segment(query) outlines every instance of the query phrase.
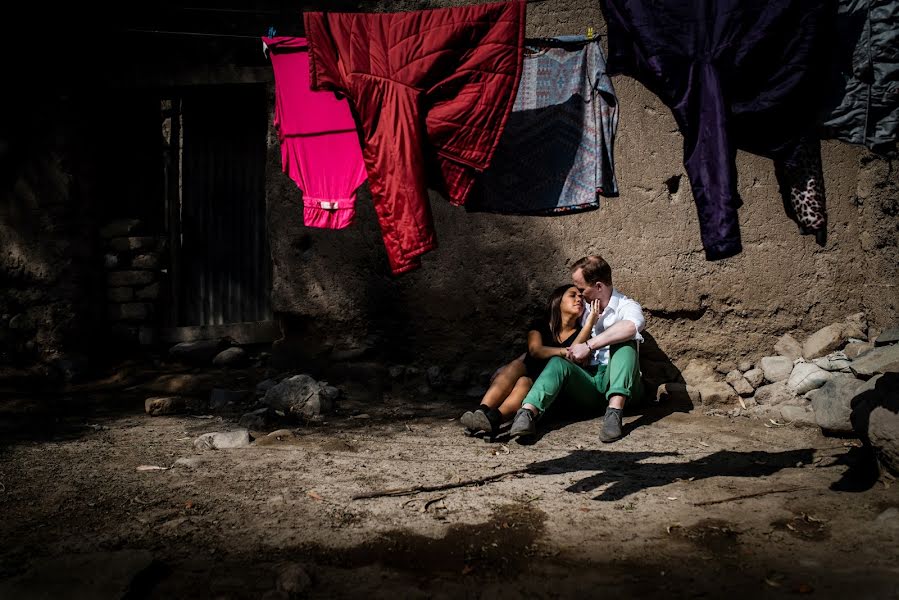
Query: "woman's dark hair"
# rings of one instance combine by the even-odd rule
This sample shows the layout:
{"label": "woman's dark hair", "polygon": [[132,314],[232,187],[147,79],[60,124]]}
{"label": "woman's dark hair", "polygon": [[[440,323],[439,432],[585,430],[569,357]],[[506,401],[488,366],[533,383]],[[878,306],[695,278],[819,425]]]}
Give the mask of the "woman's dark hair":
{"label": "woman's dark hair", "polygon": [[550,330],[557,342],[561,342],[560,335],[562,324],[562,318],[560,305],[563,297],[568,290],[575,287],[574,284],[568,284],[562,285],[553,290],[548,303],[546,312],[549,322]]}

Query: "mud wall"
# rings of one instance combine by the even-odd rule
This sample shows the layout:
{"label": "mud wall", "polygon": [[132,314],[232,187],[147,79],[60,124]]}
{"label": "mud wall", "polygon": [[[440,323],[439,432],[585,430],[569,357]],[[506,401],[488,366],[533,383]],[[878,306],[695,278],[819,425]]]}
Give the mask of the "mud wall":
{"label": "mud wall", "polygon": [[[431,199],[440,248],[424,256],[421,270],[391,278],[370,198],[365,187],[359,197],[356,225],[345,231],[319,231],[301,226],[298,192],[280,169],[277,141],[271,136],[268,194],[274,273],[273,307],[285,319],[289,335],[303,337],[303,351],[378,348],[390,359],[492,364],[521,352],[527,320],[555,285],[568,280],[568,265],[583,255],[598,252],[612,264],[615,287],[642,302],[648,317],[647,330],[670,360],[681,366],[690,358],[732,360],[769,355],[778,336],[787,331],[800,337],[856,311],[865,311],[874,328],[897,321],[899,176],[892,162],[838,141],[823,142],[823,158],[830,224],[827,246],[821,249],[785,215],[771,161],[742,152],[738,157],[739,190],[744,202],[740,214],[744,251],[736,257],[711,263],[705,260],[689,183],[682,164],[682,137],[669,110],[642,85],[627,77],[613,78],[620,105],[620,122],[614,151],[621,197],[603,200],[598,211],[551,218],[469,214],[434,194]],[[601,34],[605,29],[598,3],[591,0],[548,0],[528,5],[527,35],[540,36],[581,33],[590,25]],[[407,10],[461,4],[457,2],[367,2],[365,10]],[[679,177],[677,192],[665,183]]]}

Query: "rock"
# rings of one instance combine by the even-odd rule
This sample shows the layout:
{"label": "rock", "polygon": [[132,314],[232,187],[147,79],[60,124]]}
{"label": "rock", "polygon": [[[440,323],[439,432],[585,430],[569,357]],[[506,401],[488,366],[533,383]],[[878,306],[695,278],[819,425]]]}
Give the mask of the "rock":
{"label": "rock", "polygon": [[247,353],[243,348],[237,347],[229,347],[217,354],[213,359],[213,365],[220,367],[233,367],[241,365],[245,363],[247,359]]}
{"label": "rock", "polygon": [[755,392],[754,399],[761,405],[776,406],[793,399],[794,395],[788,386],[786,382],[782,381],[759,387]]}
{"label": "rock", "polygon": [[239,427],[252,431],[259,431],[265,429],[269,422],[271,415],[271,409],[267,407],[243,414],[238,423]]}
{"label": "rock", "polygon": [[249,397],[249,390],[231,390],[219,388],[214,388],[210,393],[209,408],[213,411],[219,411],[231,406],[239,404],[243,402]]}
{"label": "rock", "polygon": [[147,285],[151,283],[155,280],[156,276],[155,272],[147,271],[130,270],[128,271],[114,271],[107,274],[107,282],[110,287],[116,287],[139,286]]}
{"label": "rock", "polygon": [[311,578],[304,566],[296,563],[289,563],[279,567],[277,578],[277,589],[288,594],[291,597],[299,597],[305,593],[312,584]]}
{"label": "rock", "polygon": [[86,356],[78,354],[70,354],[54,359],[50,364],[62,377],[64,381],[70,382],[79,380],[86,372],[89,366],[89,362]]}
{"label": "rock", "polygon": [[811,401],[817,423],[823,430],[836,433],[853,433],[853,428],[850,420],[851,408],[851,402],[861,389],[865,387],[865,382],[854,378],[841,378],[830,379],[821,387],[808,392],[805,396]]}
{"label": "rock", "polygon": [[737,369],[736,364],[730,361],[724,361],[716,365],[715,370],[719,373],[725,375]]}
{"label": "rock", "polygon": [[710,363],[693,358],[682,371],[681,376],[686,384],[692,386],[697,386],[702,383],[719,381],[720,377]]}
{"label": "rock", "polygon": [[820,368],[812,363],[799,363],[794,368],[788,380],[788,386],[795,394],[800,395],[822,386],[831,377],[830,373]]}
{"label": "rock", "polygon": [[849,336],[845,334],[846,329],[844,324],[840,323],[836,323],[825,327],[817,331],[807,338],[802,347],[802,355],[807,359],[814,359],[825,355],[841,347]]}
{"label": "rock", "polygon": [[825,357],[817,358],[812,361],[815,365],[824,370],[829,371],[839,371],[848,368],[850,364],[850,360],[846,356],[844,352],[839,351],[830,354]]}
{"label": "rock", "polygon": [[428,384],[433,388],[438,389],[443,386],[444,380],[443,375],[441,370],[439,366],[434,365],[428,368],[426,373]]}
{"label": "rock", "polygon": [[107,289],[107,299],[113,302],[127,302],[132,300],[134,296],[133,288],[128,287],[112,287]]}
{"label": "rock", "polygon": [[858,376],[864,377],[882,373],[892,373],[899,372],[899,344],[894,345],[877,347],[853,360],[850,365],[850,369]]}
{"label": "rock", "polygon": [[870,342],[851,342],[845,347],[843,351],[848,360],[853,360],[868,351],[874,348],[874,344]]}
{"label": "rock", "polygon": [[137,389],[162,395],[186,395],[201,394],[207,397],[209,392],[216,387],[217,379],[210,374],[204,373],[200,374],[172,374],[162,375],[150,382],[140,385]]}
{"label": "rock", "polygon": [[891,506],[880,513],[874,520],[878,528],[883,527],[888,527],[894,529],[899,528],[899,509],[895,506]]}
{"label": "rock", "polygon": [[156,282],[141,288],[140,288],[135,291],[135,297],[139,299],[152,300],[156,300],[160,294],[161,287],[159,282]]}
{"label": "rock", "polygon": [[215,449],[226,449],[246,447],[250,445],[250,438],[247,429],[240,429],[229,432],[216,432],[204,434],[195,439],[193,444],[195,448],[199,450]]}
{"label": "rock", "polygon": [[133,232],[139,227],[141,222],[136,219],[119,219],[109,223],[101,228],[99,233],[102,238],[107,239],[117,237],[127,236]]}
{"label": "rock", "polygon": [[321,383],[306,374],[301,374],[286,379],[269,389],[264,396],[263,402],[272,408],[294,416],[308,418],[327,413],[333,409],[334,401],[339,394],[339,390]]}
{"label": "rock", "polygon": [[749,383],[753,388],[757,388],[763,383],[764,379],[764,372],[760,369],[757,368],[748,370],[744,373],[744,377]]}
{"label": "rock", "polygon": [[173,414],[177,414],[185,411],[186,407],[185,399],[180,396],[168,396],[164,397],[150,397],[145,400],[145,412],[152,416],[157,416]]}
{"label": "rock", "polygon": [[738,369],[744,374],[749,371],[753,369],[753,363],[749,361],[741,361],[738,365]]}
{"label": "rock", "polygon": [[853,338],[857,338],[862,340],[866,340],[867,322],[864,311],[849,316],[843,323],[844,330],[843,331],[844,339]]}
{"label": "rock", "polygon": [[787,379],[790,375],[793,369],[793,360],[784,356],[777,356],[775,357],[763,357],[760,362],[760,366],[764,374],[764,379],[772,383],[779,382]]}
{"label": "rock", "polygon": [[894,473],[899,473],[899,373],[890,372],[878,375],[868,381],[851,403],[852,412],[850,419],[856,433],[871,444],[881,465]]}
{"label": "rock", "polygon": [[448,379],[451,384],[458,387],[467,383],[470,376],[470,370],[468,366],[464,364],[459,364],[450,373]]}
{"label": "rock", "polygon": [[229,346],[228,340],[220,339],[218,340],[204,340],[179,343],[169,349],[169,355],[172,359],[191,364],[207,365],[223,350]]}
{"label": "rock", "polygon": [[156,238],[148,236],[142,236],[138,237],[116,237],[111,239],[108,246],[114,251],[118,252],[131,251],[151,250],[157,247]]}
{"label": "rock", "polygon": [[794,338],[789,334],[783,334],[774,347],[775,352],[780,356],[786,357],[793,361],[802,356],[802,345]]}
{"label": "rock", "polygon": [[120,550],[112,552],[74,553],[70,551],[56,557],[31,559],[29,570],[23,574],[0,582],[0,598],[13,599],[36,599],[63,598],[73,600],[129,598],[135,589],[143,589],[153,568],[154,560],[152,553],[146,550]]}
{"label": "rock", "polygon": [[33,320],[25,313],[20,313],[15,315],[9,320],[8,327],[13,330],[28,330],[34,328]]}
{"label": "rock", "polygon": [[390,379],[398,379],[404,376],[406,370],[404,366],[400,365],[394,365],[388,368],[388,372]]}
{"label": "rock", "polygon": [[104,257],[104,266],[108,269],[114,268],[119,265],[120,260],[118,256],[114,254],[105,254]]}
{"label": "rock", "polygon": [[738,397],[735,391],[729,384],[722,382],[706,382],[697,386],[701,399],[701,403],[705,406],[724,404],[733,404],[738,402]]}
{"label": "rock", "polygon": [[683,383],[669,382],[660,385],[657,390],[656,399],[657,402],[673,402],[677,404],[688,404],[699,405],[701,402],[701,395],[698,389]]}
{"label": "rock", "polygon": [[743,373],[737,369],[733,369],[726,374],[725,379],[726,383],[732,383],[743,379]]}
{"label": "rock", "polygon": [[131,261],[131,267],[135,269],[146,270],[157,270],[160,266],[160,260],[158,256],[154,254],[143,254],[134,257]]}
{"label": "rock", "polygon": [[742,397],[748,397],[753,395],[754,389],[752,385],[742,376],[736,381],[730,383],[734,390]]}
{"label": "rock", "polygon": [[899,326],[894,326],[886,329],[879,334],[874,341],[875,346],[881,346],[899,342]]}
{"label": "rock", "polygon": [[814,412],[806,406],[783,405],[779,408],[783,419],[796,425],[807,426],[817,426],[815,418]]}
{"label": "rock", "polygon": [[279,382],[274,379],[266,379],[256,384],[256,390],[257,394],[263,395],[270,389],[275,386]]}
{"label": "rock", "polygon": [[262,446],[283,444],[284,443],[289,443],[296,439],[296,435],[289,429],[278,429],[280,430],[273,431],[264,437],[260,438],[256,441],[256,444]]}

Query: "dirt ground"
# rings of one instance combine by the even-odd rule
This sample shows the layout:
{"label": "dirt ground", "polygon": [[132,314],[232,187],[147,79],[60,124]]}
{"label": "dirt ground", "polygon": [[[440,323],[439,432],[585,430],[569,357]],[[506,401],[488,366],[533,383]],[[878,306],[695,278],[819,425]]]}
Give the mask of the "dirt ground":
{"label": "dirt ground", "polygon": [[[147,417],[140,390],[83,388],[66,395],[27,397],[8,392],[0,399],[0,537],[0,598],[171,598],[514,597],[622,596],[637,597],[824,597],[899,598],[899,485],[876,476],[859,441],[824,436],[816,429],[701,413],[701,409],[656,404],[626,418],[627,437],[611,445],[597,442],[599,420],[541,422],[541,437],[532,445],[465,436],[457,418],[473,401],[449,396],[424,400],[404,391],[388,391],[379,403],[364,399],[363,385],[346,386],[337,412],[320,423],[290,426],[293,436],[255,441],[249,448],[197,451],[191,442],[203,432],[235,430],[238,414]],[[418,486],[436,487],[483,479],[482,484],[372,498],[354,496]],[[143,464],[170,468],[138,471]]]}

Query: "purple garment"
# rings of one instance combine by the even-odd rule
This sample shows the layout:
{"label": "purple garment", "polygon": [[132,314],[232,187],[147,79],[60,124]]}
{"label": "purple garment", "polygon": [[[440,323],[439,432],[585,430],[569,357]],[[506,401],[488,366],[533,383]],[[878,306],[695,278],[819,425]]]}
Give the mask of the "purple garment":
{"label": "purple garment", "polygon": [[[737,210],[742,203],[737,192],[735,158],[737,148],[765,156],[793,168],[802,138],[814,133],[816,98],[820,70],[814,59],[824,32],[825,0],[600,0],[608,26],[609,54],[607,65],[610,74],[628,74],[643,83],[671,109],[684,137],[684,164],[691,183],[699,217],[702,240],[708,260],[726,258],[742,251]],[[827,220],[820,215],[801,224],[803,233],[816,233],[821,243]],[[819,205],[824,206],[822,192]]]}

